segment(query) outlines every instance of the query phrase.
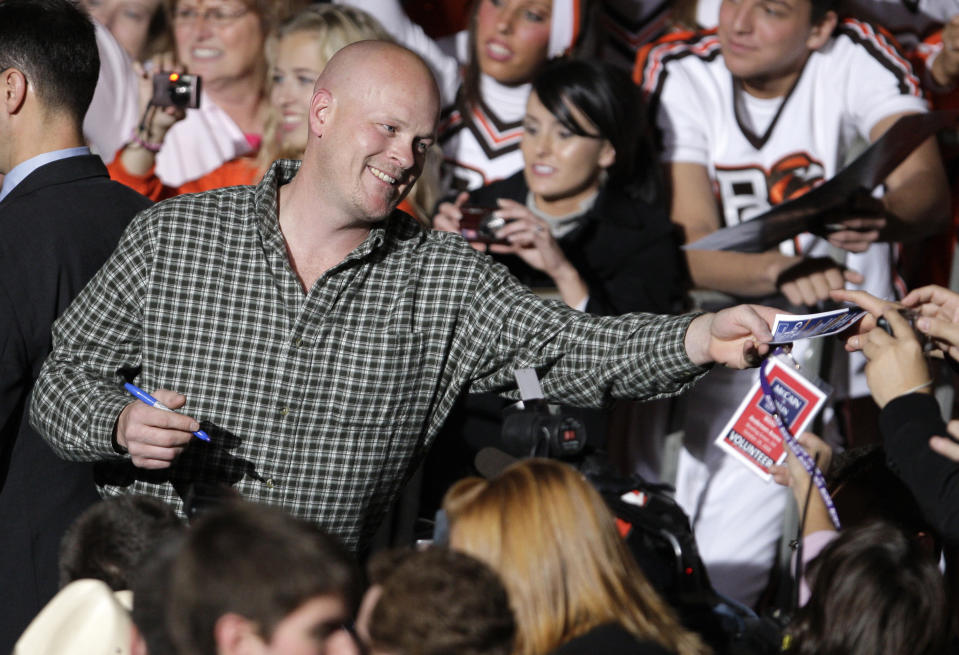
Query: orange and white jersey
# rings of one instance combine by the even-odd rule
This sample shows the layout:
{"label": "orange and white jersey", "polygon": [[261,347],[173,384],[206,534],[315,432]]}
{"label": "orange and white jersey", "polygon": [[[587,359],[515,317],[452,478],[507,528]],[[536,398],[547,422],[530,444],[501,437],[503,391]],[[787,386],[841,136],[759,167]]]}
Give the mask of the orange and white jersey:
{"label": "orange and white jersey", "polygon": [[843,166],[851,145],[858,139],[868,139],[869,132],[881,119],[897,113],[926,111],[919,79],[889,37],[867,23],[846,18],[826,47],[811,54],[794,87],[784,98],[759,99],[739,89],[725,65],[715,31],[693,32],[666,38],[645,51],[645,59],[636,66],[635,77],[650,102],[661,136],[665,161],[699,163],[707,168],[720,203],[724,225],[735,225],[832,177]]}
{"label": "orange and white jersey", "polygon": [[631,69],[640,48],[665,34],[671,26],[673,3],[668,0],[604,0],[601,4],[600,29],[603,36],[599,44],[599,57],[628,71]]}
{"label": "orange and white jersey", "polygon": [[[899,113],[927,111],[919,80],[890,38],[867,23],[846,18],[837,29],[835,35],[821,50],[811,53],[793,89],[784,98],[760,99],[743,92],[725,65],[715,30],[669,36],[642,51],[633,75],[649,99],[661,134],[665,161],[699,163],[707,169],[717,201],[723,226],[746,221],[834,176],[842,168],[857,140],[860,145],[880,119]],[[892,244],[880,243],[861,253],[845,253],[845,264],[867,277],[863,288],[880,297],[893,297],[896,278]],[[822,257],[831,254],[827,241],[805,234],[780,246],[783,253]]]}

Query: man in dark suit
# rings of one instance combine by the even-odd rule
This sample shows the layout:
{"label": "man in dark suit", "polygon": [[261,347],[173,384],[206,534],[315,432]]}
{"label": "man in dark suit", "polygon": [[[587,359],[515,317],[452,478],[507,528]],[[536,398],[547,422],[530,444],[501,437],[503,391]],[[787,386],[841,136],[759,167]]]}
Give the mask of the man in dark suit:
{"label": "man in dark suit", "polygon": [[78,513],[97,499],[91,464],[60,461],[28,424],[25,413],[36,376],[50,348],[50,325],[106,260],[132,216],[151,202],[109,178],[102,162],[85,147],[80,127],[98,79],[99,61],[93,26],[87,17],[66,0],[6,0],[0,3],[0,174],[4,174],[0,195],[0,653],[9,653],[18,635],[57,589],[57,556],[61,534]]}

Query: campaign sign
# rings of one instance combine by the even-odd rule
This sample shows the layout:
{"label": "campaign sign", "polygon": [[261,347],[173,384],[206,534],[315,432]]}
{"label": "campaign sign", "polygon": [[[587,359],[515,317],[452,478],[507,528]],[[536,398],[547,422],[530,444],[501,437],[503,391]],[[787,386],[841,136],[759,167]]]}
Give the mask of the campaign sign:
{"label": "campaign sign", "polygon": [[764,363],[766,374],[777,400],[777,408],[773,404],[772,399],[765,395],[757,379],[736,411],[716,439],[717,444],[742,462],[759,476],[768,481],[771,477],[769,468],[785,459],[786,449],[774,410],[778,408],[779,415],[791,433],[796,437],[805,430],[825,402],[826,394],[806,379],[794,367],[773,356]]}

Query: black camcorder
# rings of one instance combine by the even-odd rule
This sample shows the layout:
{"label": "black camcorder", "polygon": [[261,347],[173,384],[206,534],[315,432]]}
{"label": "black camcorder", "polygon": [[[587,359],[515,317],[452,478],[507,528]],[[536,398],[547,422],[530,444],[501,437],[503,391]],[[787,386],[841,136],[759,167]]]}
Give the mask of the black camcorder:
{"label": "black camcorder", "polygon": [[153,75],[153,93],[151,104],[155,106],[164,107],[173,106],[181,108],[198,108],[200,101],[201,80],[200,76],[171,72],[160,72]]}
{"label": "black camcorder", "polygon": [[562,414],[558,406],[548,404],[541,399],[522,401],[504,411],[501,433],[503,445],[506,451],[517,457],[527,457],[532,456],[565,459],[576,457],[582,453],[586,444],[586,429],[582,422],[574,417]]}

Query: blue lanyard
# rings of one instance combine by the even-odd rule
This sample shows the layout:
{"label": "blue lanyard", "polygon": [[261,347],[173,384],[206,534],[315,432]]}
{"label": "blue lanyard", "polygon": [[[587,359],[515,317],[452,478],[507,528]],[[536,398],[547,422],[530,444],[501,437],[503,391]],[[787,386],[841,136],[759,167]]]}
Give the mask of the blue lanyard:
{"label": "blue lanyard", "polygon": [[[785,443],[809,475],[818,490],[836,530],[840,530],[840,522],[838,513],[828,491],[824,476],[813,459],[802,447],[798,441],[791,433],[782,417],[785,412],[781,407],[779,399],[772,387],[766,374],[765,368],[768,358],[759,366],[759,381],[763,392],[772,402],[774,418]],[[773,352],[774,357],[784,352],[780,347]]]}

